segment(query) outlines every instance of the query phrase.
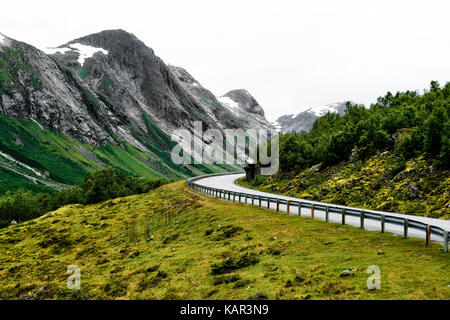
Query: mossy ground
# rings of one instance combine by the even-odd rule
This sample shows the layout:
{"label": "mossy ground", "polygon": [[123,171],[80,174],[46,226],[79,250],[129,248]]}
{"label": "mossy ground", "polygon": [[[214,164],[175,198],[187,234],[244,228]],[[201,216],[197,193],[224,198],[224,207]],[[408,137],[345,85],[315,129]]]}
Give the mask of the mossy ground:
{"label": "mossy ground", "polygon": [[373,157],[365,161],[346,161],[334,166],[323,168],[317,172],[308,168],[296,175],[259,176],[255,181],[249,183],[241,179],[238,183],[244,186],[268,192],[288,195],[305,199],[370,209],[437,218],[450,219],[450,171],[440,169],[422,155],[400,164],[393,155],[387,153]]}
{"label": "mossy ground", "polygon": [[[450,256],[444,253],[439,243],[426,248],[423,241],[414,239],[405,240],[395,235],[364,231],[357,228],[292,216],[242,204],[234,204],[206,197],[187,188],[185,180],[161,187],[147,194],[116,199],[90,206],[74,205],[65,207],[34,220],[0,230],[0,299],[248,299],[266,297],[270,299],[450,299]],[[371,264],[381,267],[381,290],[369,291],[366,285],[368,275],[366,271]],[[81,290],[66,289],[67,268],[71,264],[81,268]],[[340,272],[349,268],[353,274],[341,279]]]}

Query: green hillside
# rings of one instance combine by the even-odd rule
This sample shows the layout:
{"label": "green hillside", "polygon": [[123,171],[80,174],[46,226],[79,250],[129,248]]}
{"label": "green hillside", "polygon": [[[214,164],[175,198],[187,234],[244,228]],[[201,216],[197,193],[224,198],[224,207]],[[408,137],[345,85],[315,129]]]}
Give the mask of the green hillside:
{"label": "green hillside", "polygon": [[[180,181],[162,187],[147,194],[115,199],[92,205],[70,205],[31,221],[0,229],[0,299],[389,299],[394,296],[398,299],[450,299],[448,254],[443,252],[441,244],[436,243],[426,248],[423,240],[413,239],[405,240],[398,236],[365,231],[358,228],[293,216],[241,204],[233,204],[210,198],[187,189],[185,182]],[[67,268],[72,264],[81,269],[81,290],[70,290],[66,288]],[[381,290],[367,289],[367,267],[377,265],[381,270]],[[349,276],[340,277],[342,270],[349,270]]]}
{"label": "green hillside", "polygon": [[195,166],[179,166],[172,163],[170,157],[170,152],[172,144],[169,137],[151,122],[151,118],[147,117],[150,135],[141,132],[135,133],[144,145],[149,148],[150,152],[144,152],[123,141],[118,144],[109,144],[99,147],[94,147],[48,129],[44,128],[36,122],[10,118],[0,115],[0,182],[0,194],[22,188],[35,192],[41,191],[45,192],[70,185],[80,184],[87,173],[109,166],[129,175],[150,178],[156,178],[165,177],[171,179],[178,179],[204,173],[214,173],[220,170],[231,170],[227,166],[219,167],[199,165]]}
{"label": "green hillside", "polygon": [[439,218],[450,219],[450,82],[441,88],[437,82],[432,82],[429,90],[422,95],[410,91],[394,94],[388,93],[369,108],[348,103],[346,115],[327,114],[317,120],[309,133],[282,135],[280,141],[280,171],[274,176],[258,176],[255,181],[249,183],[241,182],[252,188],[308,199],[358,207]]}

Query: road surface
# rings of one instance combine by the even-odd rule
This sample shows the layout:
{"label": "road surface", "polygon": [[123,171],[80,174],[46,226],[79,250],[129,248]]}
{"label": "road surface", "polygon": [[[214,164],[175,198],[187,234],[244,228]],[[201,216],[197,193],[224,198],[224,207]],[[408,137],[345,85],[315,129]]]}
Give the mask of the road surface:
{"label": "road surface", "polygon": [[[194,183],[207,187],[224,189],[230,191],[238,192],[268,197],[276,197],[282,199],[294,201],[301,201],[304,203],[325,204],[320,202],[312,201],[291,197],[268,193],[242,187],[235,184],[236,180],[245,174],[235,174],[207,177],[195,181]],[[442,228],[446,230],[450,230],[450,221],[425,217],[400,214],[391,213],[364,209],[365,212],[371,212],[402,218],[418,221],[423,223]],[[385,227],[385,231],[399,235],[403,235],[403,226],[393,224],[386,222]],[[370,219],[366,219],[364,225],[365,230],[375,230],[380,231],[381,227],[380,221]],[[425,239],[426,236],[424,231],[413,228],[409,228],[407,236]],[[346,216],[346,224],[360,227],[360,217]],[[334,222],[341,223],[342,219],[341,214],[329,212],[329,221]],[[316,208],[314,212],[314,217],[320,219],[325,220],[325,211]],[[309,208],[301,208],[301,215],[304,217],[311,217],[311,213]],[[443,240],[441,236],[432,234],[431,240],[442,242]],[[286,205],[280,204],[280,211],[287,212]],[[352,209],[356,208],[341,206],[332,204],[335,207]],[[267,208],[267,202],[262,200],[262,206]],[[271,206],[273,209],[274,205],[272,202]],[[245,202],[244,197],[241,202]],[[291,213],[293,214],[298,215],[298,213]]]}

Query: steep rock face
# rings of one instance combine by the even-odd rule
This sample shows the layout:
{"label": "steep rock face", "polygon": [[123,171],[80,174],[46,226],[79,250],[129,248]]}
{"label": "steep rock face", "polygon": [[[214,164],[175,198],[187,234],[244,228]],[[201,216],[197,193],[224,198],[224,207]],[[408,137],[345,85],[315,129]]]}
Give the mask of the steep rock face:
{"label": "steep rock face", "polygon": [[246,127],[253,128],[268,128],[272,130],[273,126],[265,117],[264,110],[256,100],[247,90],[243,89],[237,89],[231,91],[220,97],[218,99],[222,105],[226,107],[233,115],[244,122]]}
{"label": "steep rock face", "polygon": [[[43,52],[29,45],[9,38],[0,34],[0,122],[2,131],[0,137],[0,167],[21,175],[25,179],[53,186],[54,181],[65,184],[79,183],[85,173],[105,165],[109,165],[133,175],[150,176],[163,176],[175,178],[228,170],[237,171],[237,166],[219,165],[175,165],[170,158],[170,152],[175,143],[169,138],[174,129],[185,128],[192,130],[194,121],[202,121],[204,130],[211,128],[244,128],[248,126],[261,126],[258,121],[249,121],[229,110],[212,93],[202,86],[185,70],[179,67],[168,66],[147,46],[133,35],[121,30],[108,30],[77,39],[55,48],[48,48]],[[244,113],[249,114],[248,110],[261,114],[252,103],[242,103]],[[41,177],[29,171],[29,167],[47,175]],[[27,147],[19,142],[27,140]]]}
{"label": "steep rock face", "polygon": [[[41,51],[27,44],[4,37],[0,45],[0,113],[10,117],[16,117],[28,120],[38,121],[47,127],[66,134],[94,145],[98,145],[106,141],[111,140],[94,117],[87,106],[89,98],[95,99],[95,95],[68,70],[63,68]],[[96,107],[98,113],[108,114],[108,108],[100,102]]]}
{"label": "steep rock face", "polygon": [[214,127],[222,129],[229,128],[241,128],[246,124],[242,120],[229,113],[217,99],[212,92],[205,88],[184,69],[180,67],[169,65],[169,68],[174,75],[177,82],[192,98],[196,106],[198,106],[200,110],[195,110],[194,112],[200,113],[202,118],[206,117],[207,119],[211,119]]}
{"label": "steep rock face", "polygon": [[332,113],[336,113],[342,115],[345,113],[346,107],[346,101],[341,103],[337,103],[316,107],[310,108],[296,115],[292,114],[282,116],[277,119],[274,124],[283,134],[286,133],[309,131],[312,127],[315,121],[320,117],[324,115],[329,112]]}
{"label": "steep rock face", "polygon": [[147,131],[146,122],[142,115],[147,113],[164,132],[170,132],[178,128],[192,128],[194,121],[202,121],[206,128],[219,127],[238,127],[242,124],[232,117],[225,117],[220,110],[215,110],[216,99],[209,91],[200,86],[196,87],[191,84],[198,83],[183,69],[166,65],[151,49],[133,35],[121,30],[109,30],[77,39],[55,49],[49,50],[53,57],[76,72],[83,81],[97,93],[100,99],[114,111],[115,115],[126,122],[135,124],[140,131]]}

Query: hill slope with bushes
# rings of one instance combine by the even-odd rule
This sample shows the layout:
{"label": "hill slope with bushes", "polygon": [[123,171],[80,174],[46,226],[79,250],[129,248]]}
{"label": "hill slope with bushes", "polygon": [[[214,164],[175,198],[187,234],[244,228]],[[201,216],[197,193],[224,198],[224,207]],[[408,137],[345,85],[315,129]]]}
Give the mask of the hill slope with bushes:
{"label": "hill slope with bushes", "polygon": [[388,93],[369,108],[359,105],[348,103],[345,115],[327,114],[316,121],[311,131],[307,133],[282,135],[280,141],[280,170],[276,175],[269,177],[259,177],[248,185],[260,189],[315,200],[374,209],[436,217],[450,218],[450,82],[441,88],[437,82],[431,82],[430,90],[421,95],[410,91],[394,94]]}
{"label": "hill slope with bushes", "polygon": [[[441,244],[433,243],[432,247],[425,247],[423,240],[413,239],[405,240],[398,236],[365,231],[358,228],[288,215],[242,204],[228,203],[196,193],[186,187],[186,182],[177,182],[159,188],[146,194],[119,198],[92,205],[70,205],[31,221],[0,229],[0,299],[388,299],[394,296],[399,299],[446,299],[450,298],[448,254],[444,253]],[[367,289],[367,267],[377,264],[381,270],[381,290]],[[81,273],[81,290],[68,290],[66,284],[68,277],[67,268],[72,265],[79,266]],[[343,270],[349,270],[347,277],[340,276]]]}

